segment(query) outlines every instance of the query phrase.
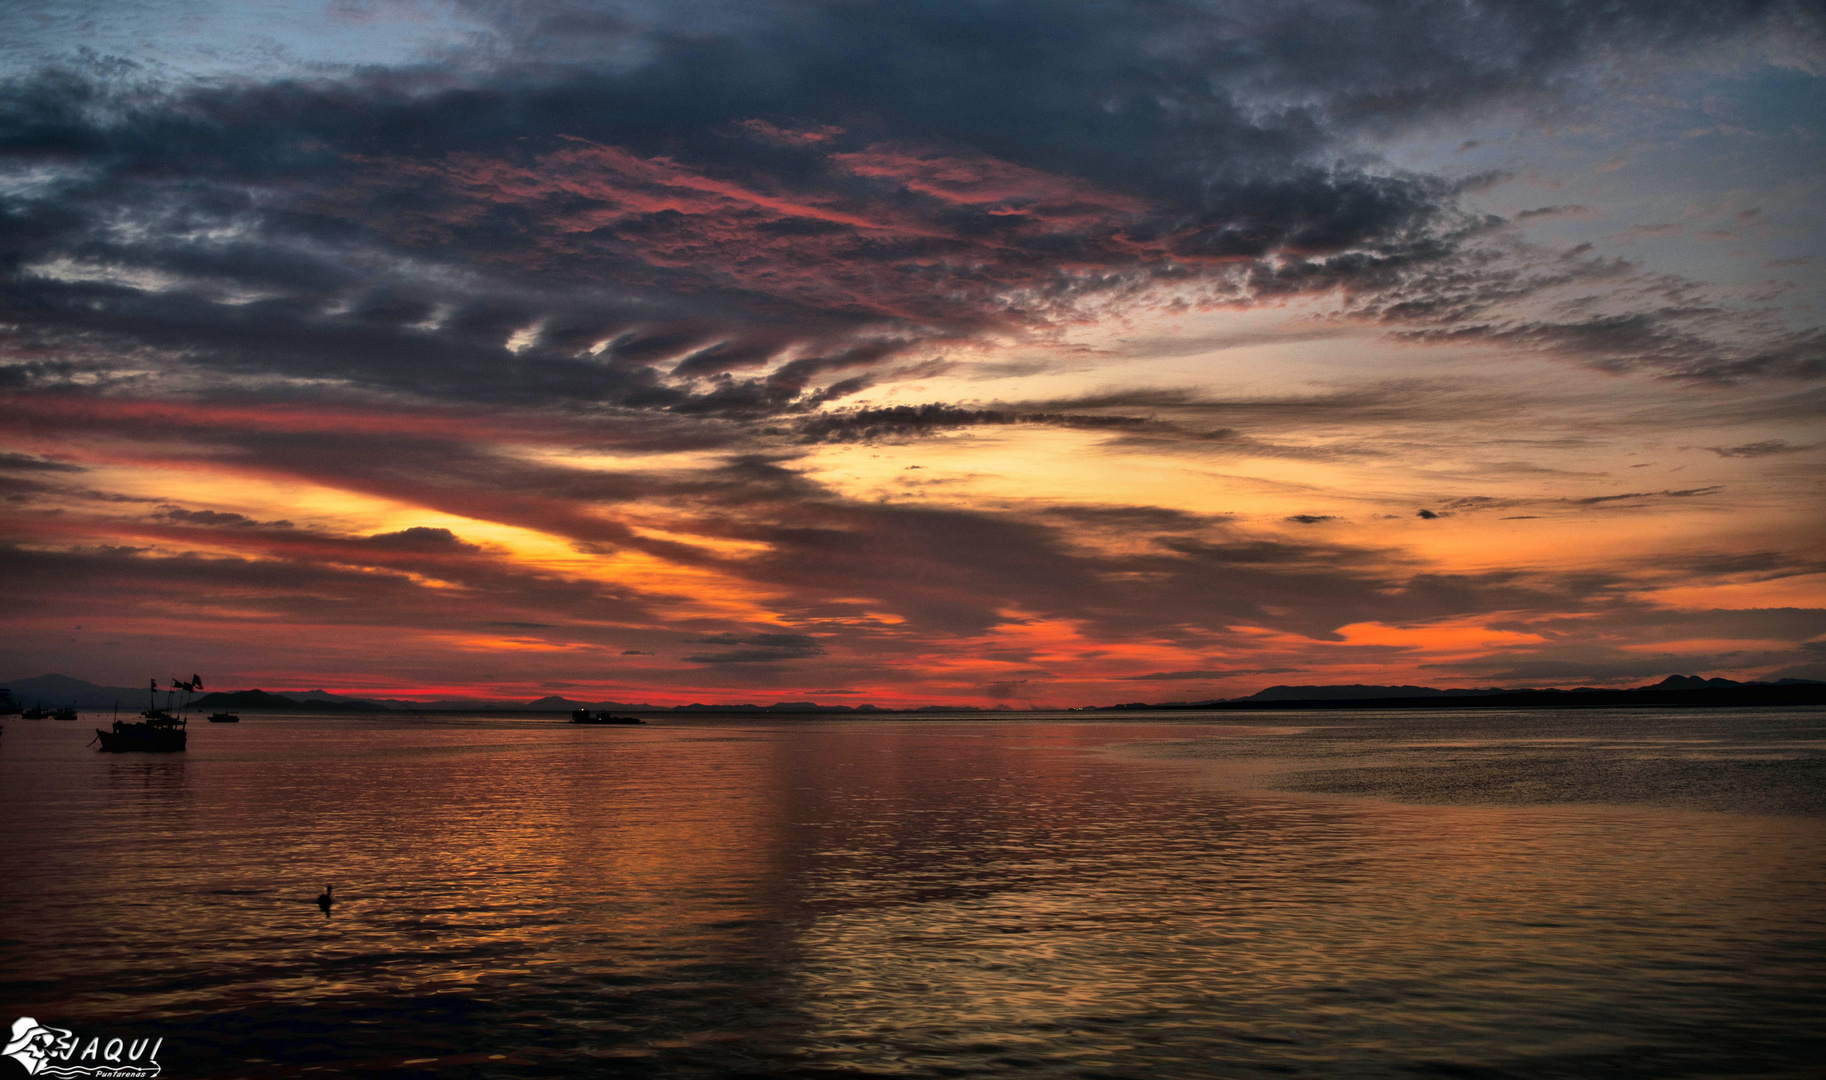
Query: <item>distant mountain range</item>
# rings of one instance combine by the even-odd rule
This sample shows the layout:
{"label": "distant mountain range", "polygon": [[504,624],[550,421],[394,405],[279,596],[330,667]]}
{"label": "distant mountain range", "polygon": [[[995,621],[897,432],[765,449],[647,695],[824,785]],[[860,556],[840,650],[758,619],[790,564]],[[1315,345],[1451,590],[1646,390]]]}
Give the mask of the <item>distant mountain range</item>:
{"label": "distant mountain range", "polygon": [[[273,692],[254,689],[203,693],[191,700],[191,708],[207,710],[319,711],[533,711],[569,712],[581,708],[603,711],[808,713],[868,713],[885,711],[873,705],[822,705],[812,702],[779,702],[769,705],[694,704],[668,707],[648,704],[607,701],[586,702],[553,695],[523,703],[470,699],[413,700],[360,698],[321,690],[289,690]],[[72,706],[81,709],[108,709],[117,705],[137,712],[148,703],[148,688],[103,686],[57,673],[5,682],[14,701],[23,705]],[[968,707],[934,706],[922,711],[980,711]],[[169,680],[161,680],[158,703],[163,704]]]}
{"label": "distant mountain range", "polygon": [[[147,686],[131,687],[104,686],[59,674],[46,675],[0,683],[18,704],[71,705],[80,709],[109,709],[117,703],[123,708],[137,711],[146,707],[149,698]],[[274,694],[253,690],[231,694],[207,693],[192,699],[192,705],[213,708],[344,708],[363,711],[402,708],[425,709],[425,704],[408,701],[359,699],[318,690],[290,691]],[[161,680],[158,696],[162,706],[169,684],[168,680]],[[245,700],[268,703],[263,705],[239,703],[246,694]]]}
{"label": "distant mountain range", "polygon": [[143,710],[148,700],[148,689],[144,686],[133,688],[102,686],[59,674],[47,674],[36,678],[22,679],[0,684],[9,689],[14,701],[23,705],[42,704],[47,707],[70,705],[85,709],[111,708],[117,702],[125,709]]}
{"label": "distant mountain range", "polygon": [[[1391,686],[1350,684],[1338,685],[1273,686],[1243,698],[1223,700],[1242,701],[1319,700],[1326,699],[1371,699],[1417,697],[1474,697],[1526,692],[1582,693],[1587,692],[1618,692],[1604,688],[1580,687],[1569,690],[1530,688],[1464,688],[1442,689],[1409,685]],[[1695,676],[1671,675],[1659,683],[1632,689],[1639,690],[1700,689],[1755,685],[1814,685],[1815,680],[1783,679],[1773,683],[1743,683],[1721,678],[1707,679]]]}
{"label": "distant mountain range", "polygon": [[1773,705],[1826,704],[1826,681],[1785,678],[1774,682],[1741,682],[1720,678],[1675,675],[1655,684],[1625,689],[1581,687],[1572,689],[1480,688],[1442,689],[1414,686],[1338,685],[1316,686],[1274,686],[1247,697],[1190,702],[1134,703],[1107,707],[1111,710],[1144,710],[1375,709],[1582,707]]}
{"label": "distant mountain range", "polygon": [[[1655,684],[1628,689],[1436,688],[1419,686],[1343,685],[1273,686],[1243,698],[1087,707],[1078,711],[1191,710],[1488,707],[1609,707],[1639,705],[1826,704],[1826,682],[1786,678],[1769,683],[1675,675]],[[329,711],[533,711],[566,712],[578,709],[657,713],[732,712],[786,714],[864,714],[894,712],[1009,712],[965,706],[931,706],[910,710],[890,710],[871,705],[822,705],[807,701],[770,704],[694,704],[667,707],[625,702],[586,702],[553,695],[523,703],[464,699],[428,701],[359,698],[318,690],[268,692],[254,689],[203,694],[192,700],[191,707],[206,710]],[[57,673],[3,683],[18,704],[72,705],[80,709],[124,708],[139,711],[147,700],[148,689],[102,686]]]}

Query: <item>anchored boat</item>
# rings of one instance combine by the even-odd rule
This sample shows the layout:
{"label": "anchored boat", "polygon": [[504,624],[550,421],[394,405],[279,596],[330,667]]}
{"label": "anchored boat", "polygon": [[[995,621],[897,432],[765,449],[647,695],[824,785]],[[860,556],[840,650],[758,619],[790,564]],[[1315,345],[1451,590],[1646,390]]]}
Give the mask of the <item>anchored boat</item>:
{"label": "anchored boat", "polygon": [[152,709],[141,715],[146,718],[139,722],[115,721],[111,731],[96,730],[103,752],[128,752],[132,751],[169,752],[186,750],[187,737],[184,718],[172,716],[162,710]]}
{"label": "anchored boat", "polygon": [[110,731],[95,729],[102,752],[173,752],[185,750],[187,741],[186,719],[181,705],[177,716],[168,711],[171,696],[179,690],[185,691],[184,705],[188,704],[190,694],[201,688],[201,681],[194,676],[189,682],[174,680],[167,694],[167,710],[157,707],[157,679],[151,680],[149,706],[138,722],[115,720]]}

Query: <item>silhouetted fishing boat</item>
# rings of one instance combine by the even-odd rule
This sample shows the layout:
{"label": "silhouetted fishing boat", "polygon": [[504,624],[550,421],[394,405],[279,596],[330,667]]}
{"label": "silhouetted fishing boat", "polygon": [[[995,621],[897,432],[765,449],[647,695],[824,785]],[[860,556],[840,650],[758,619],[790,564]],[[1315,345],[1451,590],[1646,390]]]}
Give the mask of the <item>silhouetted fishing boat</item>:
{"label": "silhouetted fishing boat", "polygon": [[209,723],[237,723],[241,721],[238,715],[226,712],[217,712],[212,714],[207,718]]}
{"label": "silhouetted fishing boat", "polygon": [[66,721],[74,721],[79,718],[77,710],[72,706],[65,706],[54,710],[51,714],[51,718],[55,720]]}
{"label": "silhouetted fishing boat", "polygon": [[605,711],[593,713],[587,709],[578,709],[573,711],[571,721],[575,724],[614,725],[637,725],[644,724],[643,720],[631,717],[619,717]]}
{"label": "silhouetted fishing boat", "polygon": [[32,720],[48,719],[50,714],[40,705],[36,704],[23,710],[21,714],[21,719]]}
{"label": "silhouetted fishing boat", "polygon": [[129,752],[133,751],[162,752],[182,751],[186,749],[187,736],[183,719],[155,709],[142,714],[146,719],[140,722],[115,721],[112,731],[95,730],[101,744],[100,749],[105,752]]}
{"label": "silhouetted fishing boat", "polygon": [[[187,741],[186,720],[181,707],[178,716],[156,706],[157,683],[155,678],[151,683],[148,709],[139,715],[143,718],[137,722],[126,722],[116,719],[110,731],[95,729],[102,752],[172,752],[185,750]],[[190,694],[201,688],[201,681],[194,676],[188,683],[173,679],[167,702],[168,707],[170,694],[180,689],[186,691],[185,705]]]}

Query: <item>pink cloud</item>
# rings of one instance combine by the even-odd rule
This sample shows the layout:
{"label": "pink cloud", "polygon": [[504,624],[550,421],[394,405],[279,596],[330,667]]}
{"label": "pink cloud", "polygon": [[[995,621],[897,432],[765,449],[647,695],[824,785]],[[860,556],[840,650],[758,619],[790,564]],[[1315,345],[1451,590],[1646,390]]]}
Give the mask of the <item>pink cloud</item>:
{"label": "pink cloud", "polygon": [[991,158],[878,144],[857,152],[827,152],[839,129],[790,132],[756,121],[743,127],[755,135],[810,151],[824,167],[818,175],[790,180],[746,170],[739,179],[668,155],[640,156],[626,149],[571,138],[568,145],[523,163],[475,154],[454,154],[434,163],[391,158],[358,158],[368,171],[360,189],[344,193],[338,210],[360,217],[379,190],[418,188],[425,196],[380,225],[412,245],[452,243],[483,234],[503,209],[512,209],[523,232],[488,257],[526,267],[594,264],[600,274],[638,283],[737,288],[820,308],[923,321],[944,317],[983,320],[983,298],[1028,286],[1066,270],[1127,264],[1166,257],[1162,240],[1134,241],[1125,232],[1149,211],[1146,202],[1096,185]]}

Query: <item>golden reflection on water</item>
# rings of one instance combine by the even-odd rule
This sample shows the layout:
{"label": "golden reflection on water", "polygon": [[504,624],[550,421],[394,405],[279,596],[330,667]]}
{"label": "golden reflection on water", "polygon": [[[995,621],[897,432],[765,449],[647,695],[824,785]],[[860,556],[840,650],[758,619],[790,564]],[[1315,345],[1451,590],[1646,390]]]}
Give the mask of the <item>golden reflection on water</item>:
{"label": "golden reflection on water", "polygon": [[[481,1076],[582,1069],[595,1060],[660,1074],[841,1068],[880,1074],[1263,1075],[1289,1069],[1376,1075],[1423,1068],[1660,1075],[1703,1060],[1780,1072],[1819,1046],[1806,1021],[1826,1000],[1826,844],[1820,819],[1636,805],[1423,805],[1271,790],[1264,781],[1293,750],[1326,764],[1421,760],[1435,781],[1542,754],[1585,753],[1561,732],[1531,729],[1498,746],[1443,728],[1338,742],[1323,725],[1049,721],[661,721],[642,729],[578,729],[552,720],[252,717],[236,728],[195,730],[186,755],[100,755],[80,745],[88,726],[9,723],[0,757],[10,874],[0,886],[5,1006],[66,1026],[136,1025],[168,1036],[186,1076],[321,1068],[381,1072],[424,1057]],[[1742,758],[1805,754],[1805,730],[1736,736]],[[1658,745],[1653,725],[1636,724],[1610,740],[1638,755]],[[327,917],[311,900],[326,882],[339,900]]]}
{"label": "golden reflection on water", "polygon": [[[1120,1070],[1135,1059],[1135,1037],[1157,1040],[1148,1060],[1193,1075],[1215,1060],[1315,1067],[1402,1051],[1465,1064],[1498,1056],[1554,1060],[1626,1055],[1662,1017],[1686,1024],[1741,1023],[1722,1002],[1693,999],[1696,985],[1750,983],[1783,998],[1774,966],[1746,962],[1789,934],[1811,935],[1811,994],[1818,1001],[1822,894],[1768,884],[1823,879],[1817,821],[1651,812],[1469,807],[1365,807],[1271,797],[1205,803],[1199,819],[1162,823],[1159,803],[1102,787],[1106,775],[1026,775],[1023,790],[1069,798],[1025,797],[997,805],[997,879],[1019,886],[825,914],[805,929],[800,975],[819,1041],[916,1068],[1034,1064],[1070,1047],[1074,1067]],[[954,884],[981,841],[968,800],[941,812],[956,821],[929,829],[926,877]],[[911,868],[883,866],[874,845],[850,845],[858,862],[823,875],[829,894],[877,894]],[[1069,804],[1088,821],[1008,815],[1007,810]]]}

